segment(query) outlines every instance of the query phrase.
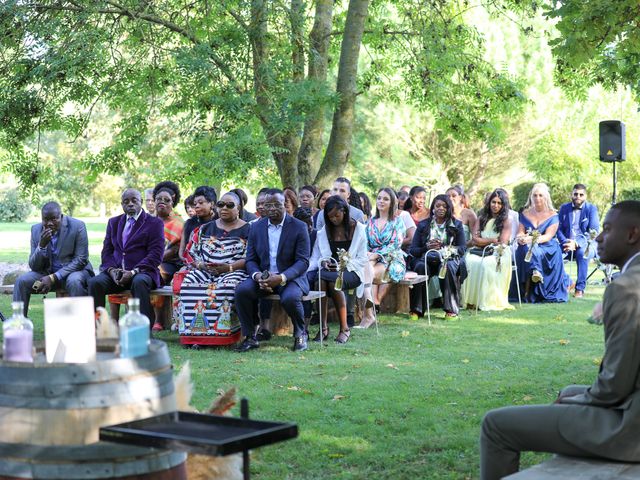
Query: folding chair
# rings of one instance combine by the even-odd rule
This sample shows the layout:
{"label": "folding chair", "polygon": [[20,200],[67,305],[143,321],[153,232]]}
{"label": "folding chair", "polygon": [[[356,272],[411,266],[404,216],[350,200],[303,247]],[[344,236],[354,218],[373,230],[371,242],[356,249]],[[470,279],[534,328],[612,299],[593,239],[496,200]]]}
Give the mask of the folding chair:
{"label": "folding chair", "polygon": [[521,298],[521,294],[519,282],[518,269],[515,255],[515,251],[512,247],[512,245],[509,245],[510,250],[511,252],[512,272],[515,272],[515,280],[518,297],[519,306],[521,307],[522,305]]}
{"label": "folding chair", "polygon": [[440,258],[440,262],[442,263],[443,259],[440,249],[428,249],[424,256],[424,260],[426,279],[425,283],[426,301],[427,307],[428,323],[429,327],[431,324],[430,309],[429,288],[429,284],[430,278],[428,274],[428,268],[427,259],[429,252],[433,252],[437,253]]}
{"label": "folding chair", "polygon": [[[486,254],[487,249],[497,247],[497,244],[492,243],[490,244],[485,246],[482,251],[481,262],[481,270],[484,268],[483,265]],[[482,292],[482,287],[483,283],[484,282],[480,281],[480,285],[478,289],[478,298],[476,302],[475,315],[479,314],[478,313],[479,307],[479,302]]]}

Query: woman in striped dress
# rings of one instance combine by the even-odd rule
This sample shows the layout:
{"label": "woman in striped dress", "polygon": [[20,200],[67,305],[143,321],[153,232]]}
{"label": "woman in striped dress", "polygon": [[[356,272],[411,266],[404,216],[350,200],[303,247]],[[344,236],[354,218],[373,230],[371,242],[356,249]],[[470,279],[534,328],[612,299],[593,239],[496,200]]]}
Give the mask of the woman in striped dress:
{"label": "woman in striped dress", "polygon": [[251,226],[239,217],[240,200],[236,194],[229,192],[216,203],[217,219],[195,229],[185,250],[184,258],[189,270],[182,283],[176,308],[181,344],[224,345],[236,343],[240,337],[240,326],[233,311],[235,286],[247,278],[245,266],[246,243]]}

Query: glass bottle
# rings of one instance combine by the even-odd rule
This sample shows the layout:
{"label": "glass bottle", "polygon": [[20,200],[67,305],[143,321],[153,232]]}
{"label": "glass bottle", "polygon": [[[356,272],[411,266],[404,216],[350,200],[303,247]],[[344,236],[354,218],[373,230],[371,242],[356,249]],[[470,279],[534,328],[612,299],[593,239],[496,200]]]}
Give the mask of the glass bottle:
{"label": "glass bottle", "polygon": [[131,358],[148,354],[150,339],[150,322],[149,318],[140,312],[140,300],[137,298],[129,298],[128,303],[128,313],[119,320],[119,331],[120,357],[125,358]]}
{"label": "glass bottle", "polygon": [[12,302],[13,316],[3,323],[3,358],[5,361],[26,362],[33,362],[33,323],[23,315],[24,302],[20,301]]}

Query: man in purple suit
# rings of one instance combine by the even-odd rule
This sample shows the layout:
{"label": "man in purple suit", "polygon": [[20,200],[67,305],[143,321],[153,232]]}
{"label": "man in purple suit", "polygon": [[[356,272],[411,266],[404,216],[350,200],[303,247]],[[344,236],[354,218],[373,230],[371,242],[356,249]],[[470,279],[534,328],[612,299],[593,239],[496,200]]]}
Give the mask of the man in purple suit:
{"label": "man in purple suit", "polygon": [[125,214],[111,218],[108,223],[101,256],[102,262],[100,269],[101,273],[89,281],[88,289],[96,307],[105,307],[105,295],[124,291],[130,289],[133,297],[140,299],[140,311],[149,318],[152,326],[156,317],[150,302],[150,291],[160,285],[160,276],[158,267],[162,261],[164,250],[164,225],[161,219],[154,217],[142,210],[142,201],[140,192],[131,188],[124,191],[121,197],[121,204]]}

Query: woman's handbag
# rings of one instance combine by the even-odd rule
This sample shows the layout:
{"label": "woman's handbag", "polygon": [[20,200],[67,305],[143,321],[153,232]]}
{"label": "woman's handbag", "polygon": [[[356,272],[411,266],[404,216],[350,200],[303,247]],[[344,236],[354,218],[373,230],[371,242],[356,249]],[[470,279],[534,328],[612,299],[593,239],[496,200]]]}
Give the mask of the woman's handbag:
{"label": "woman's handbag", "polygon": [[472,247],[467,250],[471,255],[483,256],[483,251],[484,253],[485,258],[494,254],[494,246],[486,248],[480,247]]}

